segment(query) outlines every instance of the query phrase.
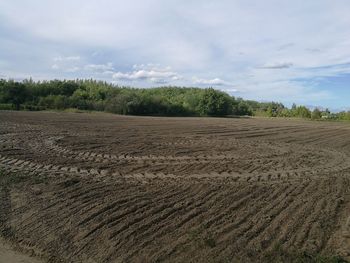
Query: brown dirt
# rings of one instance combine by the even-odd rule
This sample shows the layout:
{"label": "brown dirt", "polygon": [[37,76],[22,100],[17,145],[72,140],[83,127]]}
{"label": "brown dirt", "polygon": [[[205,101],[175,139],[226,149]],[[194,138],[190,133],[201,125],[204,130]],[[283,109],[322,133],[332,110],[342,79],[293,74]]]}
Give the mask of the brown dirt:
{"label": "brown dirt", "polygon": [[102,114],[0,112],[0,169],[2,173],[0,191],[0,229],[3,237],[16,243],[21,249],[51,262],[234,262],[290,261],[299,257],[340,256],[350,260],[350,124],[273,119],[170,118],[130,117]]}
{"label": "brown dirt", "polygon": [[11,245],[6,242],[0,238],[0,262],[7,263],[38,263],[42,262],[32,257],[30,257],[26,255],[14,250],[11,246]]}

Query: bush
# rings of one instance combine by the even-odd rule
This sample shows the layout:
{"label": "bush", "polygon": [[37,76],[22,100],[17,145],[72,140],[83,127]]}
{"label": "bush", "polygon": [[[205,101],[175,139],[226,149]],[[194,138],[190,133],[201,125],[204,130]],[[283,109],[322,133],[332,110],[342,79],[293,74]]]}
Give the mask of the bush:
{"label": "bush", "polygon": [[322,112],[317,108],[315,108],[312,113],[311,116],[311,118],[315,120],[317,119],[321,119],[322,117]]}
{"label": "bush", "polygon": [[309,109],[308,109],[304,106],[300,106],[296,108],[293,112],[293,116],[303,118],[311,118],[311,113]]}

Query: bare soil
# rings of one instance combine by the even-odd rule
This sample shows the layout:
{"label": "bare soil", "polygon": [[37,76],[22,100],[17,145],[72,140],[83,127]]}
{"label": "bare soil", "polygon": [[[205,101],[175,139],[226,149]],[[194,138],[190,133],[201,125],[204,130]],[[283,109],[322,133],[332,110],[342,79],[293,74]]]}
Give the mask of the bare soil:
{"label": "bare soil", "polygon": [[7,263],[38,263],[42,262],[34,258],[14,250],[11,246],[10,244],[9,244],[5,241],[1,239],[0,240],[0,262]]}
{"label": "bare soil", "polygon": [[350,124],[275,119],[176,118],[131,117],[103,114],[0,112],[0,234],[26,252],[49,262],[283,262],[350,259]]}

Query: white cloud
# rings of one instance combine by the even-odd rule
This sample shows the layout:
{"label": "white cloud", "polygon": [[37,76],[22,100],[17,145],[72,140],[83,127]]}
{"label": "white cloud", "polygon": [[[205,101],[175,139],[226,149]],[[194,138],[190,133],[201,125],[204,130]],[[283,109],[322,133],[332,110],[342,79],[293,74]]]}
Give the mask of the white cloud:
{"label": "white cloud", "polygon": [[174,81],[182,80],[184,78],[182,76],[178,75],[174,76],[170,79]]}
{"label": "white cloud", "polygon": [[306,87],[302,82],[285,80],[286,81],[281,80],[281,81],[245,84],[241,86],[239,84],[238,89],[246,98],[253,99],[257,96],[262,100],[267,101],[275,100],[276,101],[286,101],[299,103],[304,104],[321,102],[323,100],[331,99],[335,99],[334,95],[331,92],[323,90],[319,90],[310,82]]}
{"label": "white cloud", "polygon": [[80,71],[80,67],[76,66],[67,66],[63,67],[56,64],[53,64],[51,67],[52,70],[71,73],[73,72],[77,72]]}
{"label": "white cloud", "polygon": [[102,72],[103,75],[107,75],[112,76],[115,72],[111,70],[107,70]]}
{"label": "white cloud", "polygon": [[81,69],[80,65],[81,61],[81,57],[79,56],[58,56],[53,58],[54,64],[51,65],[51,69],[55,71],[60,72],[72,73],[79,72]]}
{"label": "white cloud", "polygon": [[142,64],[140,65],[134,65],[133,67],[135,70],[131,72],[125,72],[127,73],[119,72],[115,72],[113,75],[113,79],[127,81],[135,81],[146,80],[150,81],[154,83],[167,83],[171,81],[175,81],[181,79],[181,76],[177,73],[172,71],[170,67],[166,67],[164,68],[160,67],[160,65],[151,64],[147,64],[147,65]]}
{"label": "white cloud", "polygon": [[53,60],[57,62],[72,61],[78,61],[80,60],[80,56],[65,56],[67,57],[61,56],[57,56],[59,57],[55,57]]}
{"label": "white cloud", "polygon": [[159,78],[150,78],[150,81],[157,84],[166,84],[169,82],[165,79]]}
{"label": "white cloud", "polygon": [[205,85],[221,86],[226,85],[232,85],[232,84],[219,78],[209,79],[201,79],[196,77],[192,77],[193,81],[194,84]]}
{"label": "white cloud", "polygon": [[289,62],[277,62],[273,63],[269,63],[265,64],[260,68],[267,69],[282,69],[289,68],[293,66],[293,63]]}
{"label": "white cloud", "polygon": [[79,67],[75,66],[75,67],[68,68],[67,67],[66,72],[77,72],[81,69]]}
{"label": "white cloud", "polygon": [[110,71],[111,73],[114,69],[113,64],[110,62],[109,62],[105,64],[89,64],[84,66],[84,69],[87,70],[95,72],[105,72]]}

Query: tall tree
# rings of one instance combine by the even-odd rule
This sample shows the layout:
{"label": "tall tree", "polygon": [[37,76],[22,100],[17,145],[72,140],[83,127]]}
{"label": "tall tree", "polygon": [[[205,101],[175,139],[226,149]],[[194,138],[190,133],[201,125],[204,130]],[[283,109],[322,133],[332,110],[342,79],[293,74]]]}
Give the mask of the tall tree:
{"label": "tall tree", "polygon": [[4,89],[3,96],[3,100],[13,104],[14,105],[16,110],[19,110],[22,103],[24,103],[28,95],[28,91],[23,83],[19,82],[10,81],[5,84]]}
{"label": "tall tree", "polygon": [[212,88],[207,88],[204,92],[199,102],[199,110],[201,114],[201,115],[212,116],[223,116],[231,113],[232,109],[232,99],[225,93],[218,91],[217,91]]}

